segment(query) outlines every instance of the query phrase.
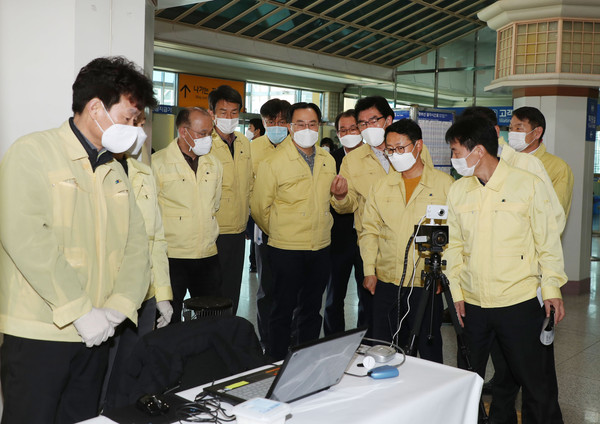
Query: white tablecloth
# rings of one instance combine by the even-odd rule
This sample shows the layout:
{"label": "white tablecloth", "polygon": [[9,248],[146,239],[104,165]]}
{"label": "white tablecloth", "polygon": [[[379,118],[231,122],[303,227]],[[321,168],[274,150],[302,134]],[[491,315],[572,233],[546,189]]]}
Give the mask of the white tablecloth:
{"label": "white tablecloth", "polygon": [[[433,423],[456,424],[476,424],[480,397],[483,381],[477,374],[451,367],[407,356],[406,363],[399,368],[400,375],[394,378],[378,380],[367,377],[361,378],[345,375],[340,383],[327,390],[291,403],[292,412],[285,424],[309,424],[326,423],[330,424],[389,423],[411,423],[418,424]],[[192,401],[202,388],[193,388],[177,394]],[[114,423],[102,416],[85,422],[94,423]],[[364,374],[365,370],[354,365],[347,371],[356,374]]]}

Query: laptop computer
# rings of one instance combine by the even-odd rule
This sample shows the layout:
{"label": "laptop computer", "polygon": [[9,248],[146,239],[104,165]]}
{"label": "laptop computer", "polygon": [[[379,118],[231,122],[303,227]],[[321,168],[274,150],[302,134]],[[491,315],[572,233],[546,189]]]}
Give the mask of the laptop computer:
{"label": "laptop computer", "polygon": [[289,352],[282,365],[275,365],[266,369],[231,379],[221,383],[206,387],[204,391],[229,403],[236,404],[258,397],[276,400],[282,402],[291,402],[329,388],[340,381],[346,369],[367,331],[365,326],[294,347]]}

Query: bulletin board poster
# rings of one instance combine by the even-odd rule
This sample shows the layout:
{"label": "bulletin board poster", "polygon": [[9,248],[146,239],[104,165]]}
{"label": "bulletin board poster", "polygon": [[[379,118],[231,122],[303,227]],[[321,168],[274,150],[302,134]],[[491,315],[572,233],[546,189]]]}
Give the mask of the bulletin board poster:
{"label": "bulletin board poster", "polygon": [[[222,85],[229,85],[240,93],[243,102],[245,98],[245,82],[239,81],[227,80],[200,76],[180,73],[178,76],[178,107],[202,107],[208,109],[208,94],[215,89]],[[244,107],[242,103],[242,111]]]}
{"label": "bulletin board poster", "polygon": [[435,167],[450,174],[451,168],[451,154],[449,146],[445,140],[445,135],[448,129],[452,126],[454,118],[454,113],[445,111],[434,111],[418,110],[418,123],[422,131],[423,142],[428,147]]}

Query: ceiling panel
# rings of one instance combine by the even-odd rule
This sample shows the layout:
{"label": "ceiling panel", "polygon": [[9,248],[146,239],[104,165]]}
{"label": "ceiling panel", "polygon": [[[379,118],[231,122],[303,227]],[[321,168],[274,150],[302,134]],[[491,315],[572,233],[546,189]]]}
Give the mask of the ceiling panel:
{"label": "ceiling panel", "polygon": [[155,19],[173,22],[250,39],[260,40],[276,45],[317,52],[342,58],[394,68],[482,28],[486,25],[476,17],[478,12],[496,0],[260,0],[213,0],[157,10]]}

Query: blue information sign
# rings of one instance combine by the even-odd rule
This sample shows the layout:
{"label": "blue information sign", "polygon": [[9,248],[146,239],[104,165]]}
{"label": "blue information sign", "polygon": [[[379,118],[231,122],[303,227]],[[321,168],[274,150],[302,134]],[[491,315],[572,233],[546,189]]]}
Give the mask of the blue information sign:
{"label": "blue information sign", "polygon": [[[513,106],[501,106],[499,107],[493,106],[488,108],[495,112],[497,116],[498,125],[501,127],[509,127],[512,116]],[[457,117],[463,112],[465,108],[459,107],[454,108],[442,108],[445,110],[450,110],[454,111]]]}
{"label": "blue information sign", "polygon": [[167,105],[160,105],[155,109],[153,111],[154,113],[163,114],[173,114],[173,106]]}
{"label": "blue information sign", "polygon": [[586,127],[586,141],[595,142],[596,138],[596,123],[598,104],[598,100],[594,98],[588,98],[587,101]]}
{"label": "blue information sign", "polygon": [[403,110],[395,110],[394,113],[394,121],[407,118],[406,119],[410,118],[410,111],[409,109],[405,109]]}

